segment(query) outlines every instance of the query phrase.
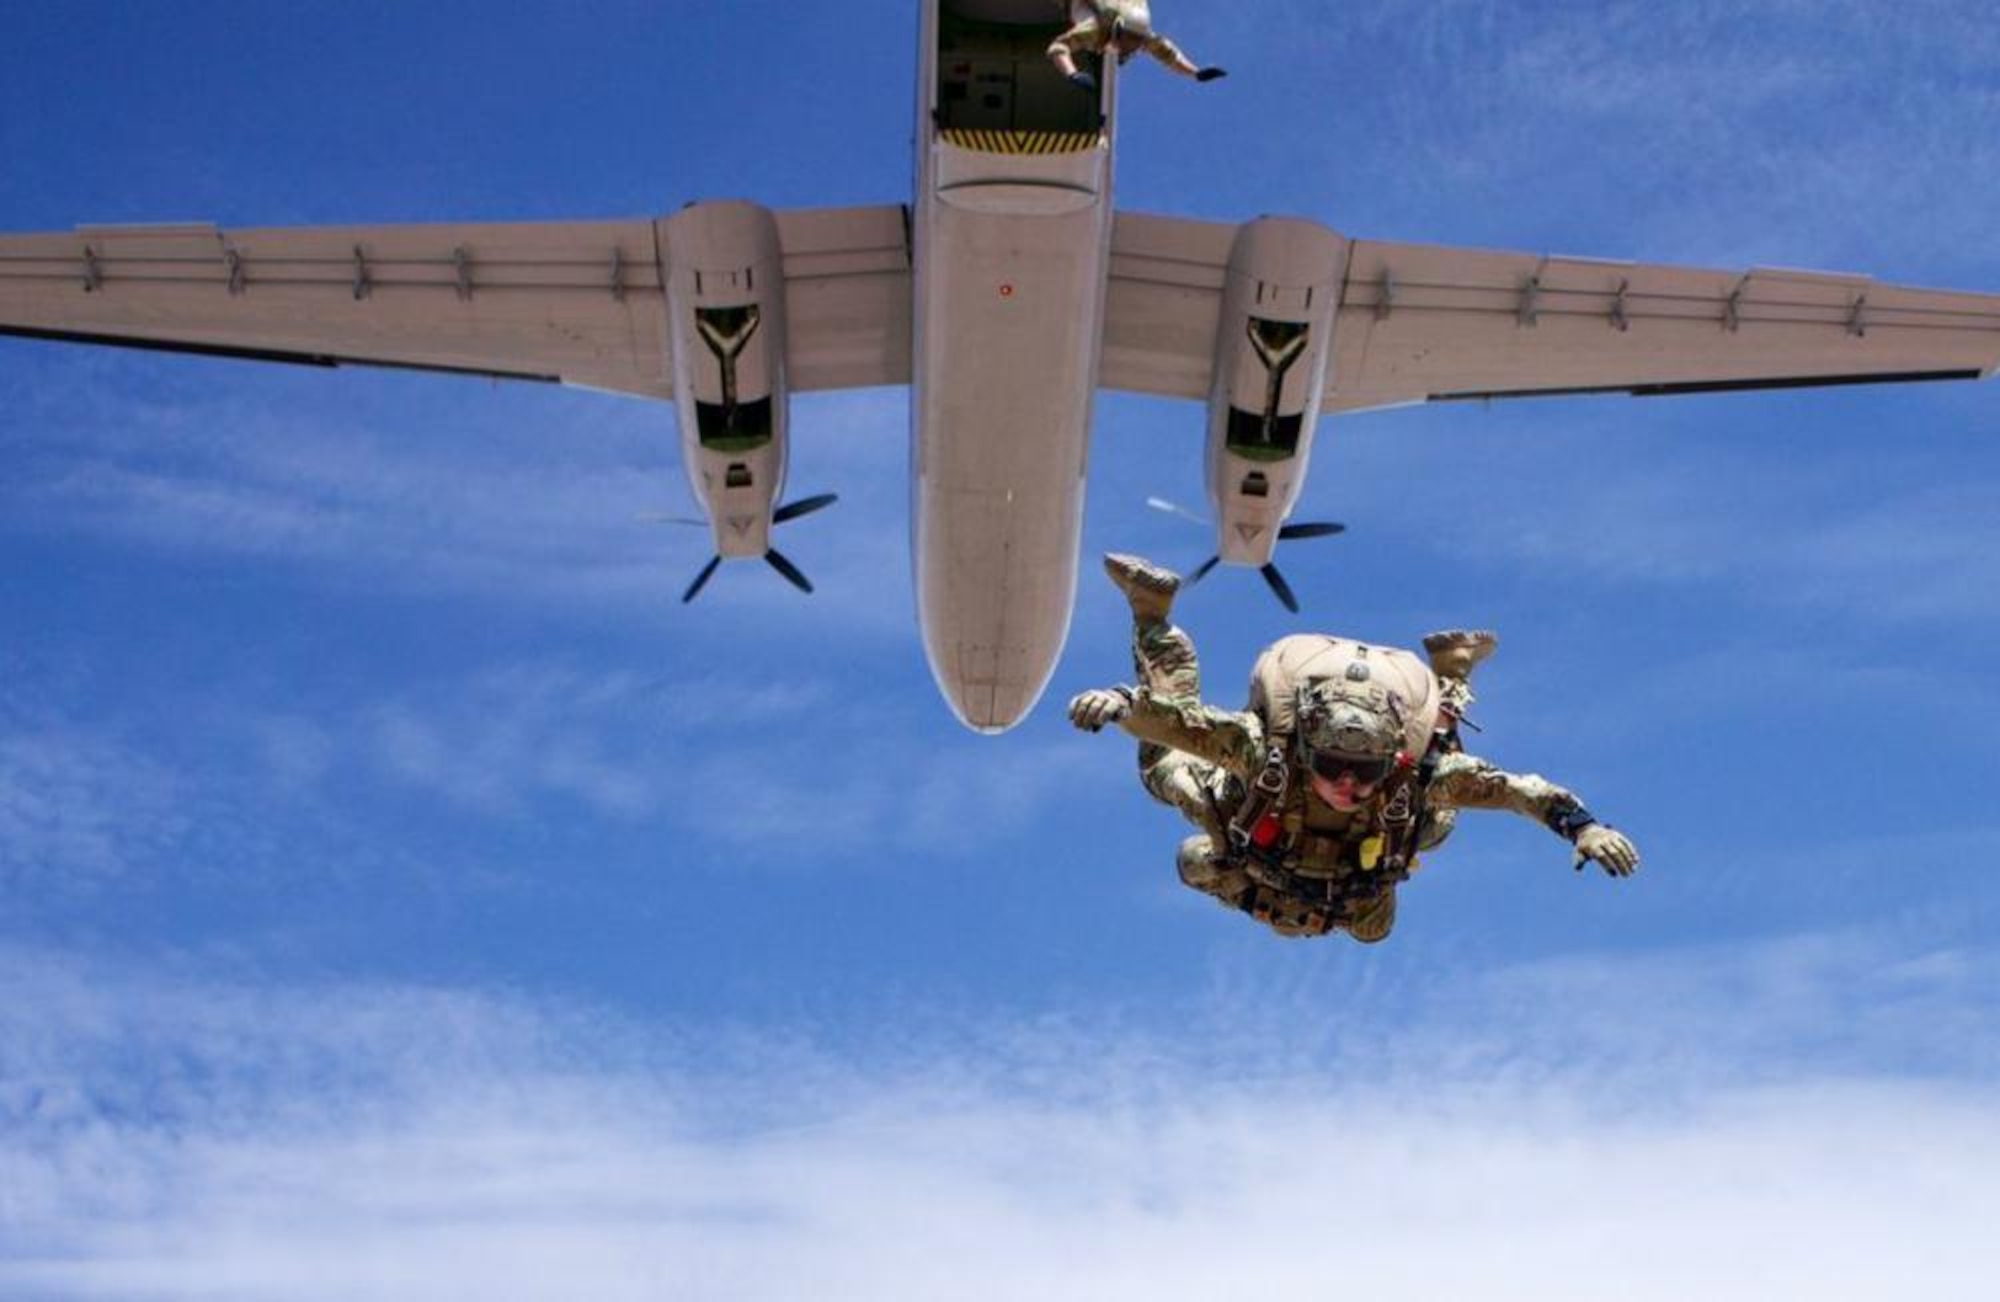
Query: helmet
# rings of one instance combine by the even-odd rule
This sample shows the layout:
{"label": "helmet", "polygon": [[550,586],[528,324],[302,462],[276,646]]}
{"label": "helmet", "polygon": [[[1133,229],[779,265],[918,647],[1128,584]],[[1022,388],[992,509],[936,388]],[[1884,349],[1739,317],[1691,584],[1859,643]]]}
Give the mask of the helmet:
{"label": "helmet", "polygon": [[1399,753],[1419,757],[1429,745],[1439,709],[1439,679],[1418,655],[1392,647],[1374,646],[1327,634],[1293,634],[1267,647],[1252,669],[1248,709],[1263,721],[1267,736],[1285,736],[1303,760],[1316,753],[1393,758]]}
{"label": "helmet", "polygon": [[1383,772],[1402,748],[1407,729],[1407,707],[1394,690],[1373,681],[1366,659],[1351,662],[1340,677],[1311,680],[1299,689],[1297,705],[1298,743],[1314,768],[1353,768],[1359,776]]}

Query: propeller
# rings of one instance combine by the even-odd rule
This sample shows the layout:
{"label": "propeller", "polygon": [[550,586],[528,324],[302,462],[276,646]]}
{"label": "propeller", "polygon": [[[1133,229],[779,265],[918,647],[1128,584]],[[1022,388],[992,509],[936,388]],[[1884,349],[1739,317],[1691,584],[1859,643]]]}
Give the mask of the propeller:
{"label": "propeller", "polygon": [[825,493],[798,500],[778,507],[774,512],[772,518],[774,524],[786,522],[815,512],[833,504],[838,500],[836,494]]}
{"label": "propeller", "polygon": [[[779,506],[772,514],[772,523],[776,525],[811,514],[835,503],[838,499],[836,494],[826,492]],[[812,583],[793,561],[774,548],[766,551],[763,557],[767,564],[789,583],[804,593],[811,594],[814,590]],[[710,580],[724,559],[717,554],[711,558],[682,595],[682,604],[691,603]],[[707,522],[683,517],[658,516],[642,517],[657,523],[692,524],[705,526]]]}
{"label": "propeller", "polygon": [[1259,571],[1267,584],[1284,607],[1293,614],[1299,613],[1300,607],[1296,597],[1289,585],[1275,565],[1267,562]]}
{"label": "propeller", "polygon": [[684,593],[681,599],[683,604],[691,602],[713,575],[723,559],[717,554],[711,558]]}
{"label": "propeller", "polygon": [[794,586],[804,593],[811,594],[814,590],[812,585],[803,573],[787,558],[776,549],[768,550],[764,558],[769,565]]}
{"label": "propeller", "polygon": [[[1345,532],[1346,525],[1334,522],[1301,522],[1280,526],[1276,539],[1281,542],[1332,536]],[[1273,562],[1259,566],[1259,573],[1282,605],[1291,613],[1299,614],[1300,606],[1294,591]],[[1157,510],[1209,527],[1209,522],[1193,512],[1165,499],[1149,496],[1147,504]],[[1191,572],[1184,581],[1184,586],[1191,587],[1207,576],[1220,562],[1220,555],[1211,555]]]}

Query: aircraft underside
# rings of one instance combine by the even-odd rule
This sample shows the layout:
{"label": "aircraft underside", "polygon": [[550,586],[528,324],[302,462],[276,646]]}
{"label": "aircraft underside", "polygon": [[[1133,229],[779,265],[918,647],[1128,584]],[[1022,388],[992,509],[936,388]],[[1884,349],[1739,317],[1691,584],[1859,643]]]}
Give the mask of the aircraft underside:
{"label": "aircraft underside", "polygon": [[1863,276],[1762,269],[1710,270],[1351,239],[1307,218],[1263,217],[1240,225],[1113,212],[1115,68],[1090,95],[1061,78],[1044,54],[1064,15],[1044,0],[929,0],[923,5],[917,95],[917,186],[913,205],[773,211],[742,201],[699,203],[660,219],[228,230],[202,225],[96,228],[0,237],[0,334],[323,366],[372,365],[578,384],[674,403],[689,486],[709,519],[715,556],[790,565],[771,549],[771,527],[825,501],[782,502],[793,392],[911,384],[912,568],[925,651],[941,692],[969,728],[1003,731],[1032,710],[1059,658],[1073,605],[1093,394],[1103,387],[1204,403],[1206,501],[1221,561],[1265,567],[1303,487],[1320,416],[1416,402],[1600,393],[1645,395],[1990,376],[2000,364],[2000,296],[1885,286]]}
{"label": "aircraft underside", "polygon": [[[1045,6],[948,3],[932,15],[919,115],[920,162],[914,257],[916,291],[912,406],[912,547],[919,620],[932,675],[959,718],[977,731],[998,732],[1020,721],[1040,697],[1066,640],[1074,593],[1110,234],[1111,144],[1108,89],[1102,100],[1084,95],[1057,75],[1043,51],[1060,26]],[[1022,24],[979,21],[1012,9],[1043,21]]]}

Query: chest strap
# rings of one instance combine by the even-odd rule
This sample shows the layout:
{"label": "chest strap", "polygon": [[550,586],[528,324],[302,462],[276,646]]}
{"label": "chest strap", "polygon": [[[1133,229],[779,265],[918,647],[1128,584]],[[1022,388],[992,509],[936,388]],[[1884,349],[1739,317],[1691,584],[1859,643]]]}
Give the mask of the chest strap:
{"label": "chest strap", "polygon": [[1254,882],[1288,900],[1339,912],[1374,900],[1385,890],[1408,879],[1416,863],[1417,843],[1427,805],[1427,794],[1443,751],[1435,745],[1418,763],[1399,755],[1374,821],[1374,832],[1359,844],[1360,862],[1329,876],[1299,874],[1289,859],[1297,846],[1286,841],[1279,816],[1290,779],[1284,746],[1267,751],[1265,766],[1228,828],[1229,863],[1246,871]]}
{"label": "chest strap", "polygon": [[1416,855],[1417,839],[1426,809],[1428,792],[1443,752],[1435,742],[1419,762],[1412,763],[1407,753],[1399,755],[1390,779],[1379,821],[1379,831],[1382,838],[1380,869],[1398,880],[1406,879]]}
{"label": "chest strap", "polygon": [[1278,814],[1289,788],[1289,769],[1286,745],[1276,744],[1266,749],[1264,765],[1226,828],[1230,860],[1238,862],[1253,855],[1261,857],[1280,851]]}

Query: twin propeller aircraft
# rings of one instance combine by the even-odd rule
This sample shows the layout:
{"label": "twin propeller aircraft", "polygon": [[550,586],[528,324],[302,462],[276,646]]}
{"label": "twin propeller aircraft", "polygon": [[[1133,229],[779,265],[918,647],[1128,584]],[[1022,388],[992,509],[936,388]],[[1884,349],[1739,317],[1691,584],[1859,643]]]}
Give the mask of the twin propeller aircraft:
{"label": "twin propeller aircraft", "polygon": [[1334,527],[1290,524],[1320,416],[1420,401],[1617,392],[1646,395],[1989,376],[2000,364],[2000,296],[1911,290],[1856,277],[1784,271],[1707,271],[1350,239],[1314,221],[1266,216],[1236,226],[1113,211],[1117,79],[1109,66],[1094,97],[1069,84],[1044,57],[1064,10],[1048,0],[922,0],[914,204],[775,212],[745,201],[701,202],[659,220],[235,230],[131,226],[0,238],[0,333],[328,366],[363,364],[562,382],[675,402],[688,479],[712,532],[716,557],[686,594],[692,598],[723,558],[763,558],[802,588],[807,581],[771,544],[772,525],[825,504],[824,496],[782,506],[790,393],[907,383],[912,389],[913,562],[922,638],[939,689],[968,728],[998,733],[1023,719],[1045,688],[1065,640],[1074,598],[1093,396],[1100,387],[1206,402],[1206,485],[1220,562],[1257,567],[1289,598],[1270,561],[1278,540]]}

